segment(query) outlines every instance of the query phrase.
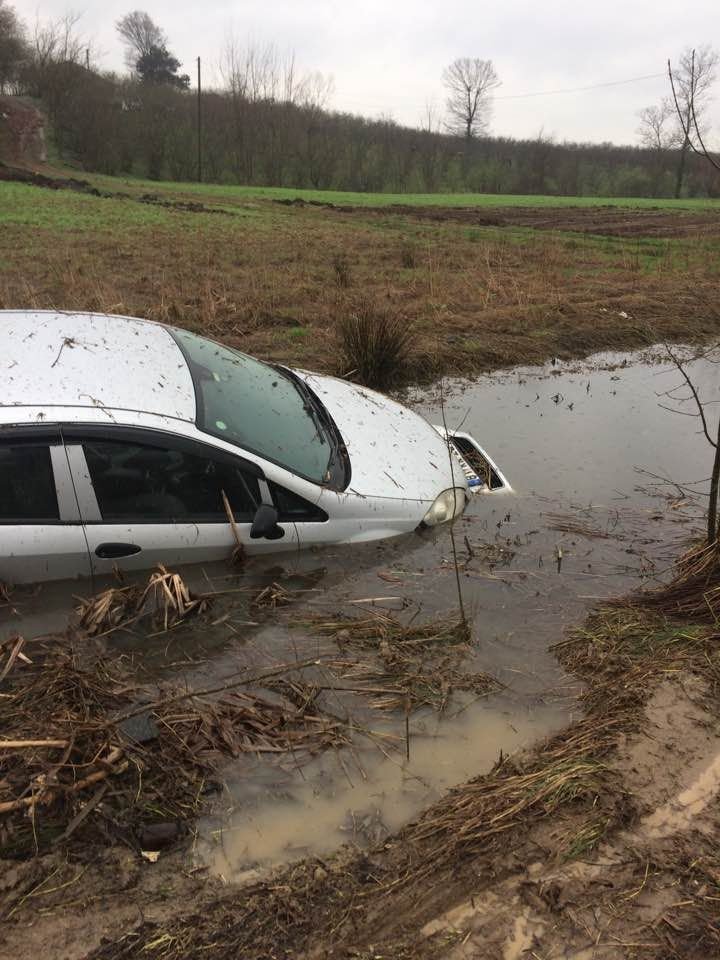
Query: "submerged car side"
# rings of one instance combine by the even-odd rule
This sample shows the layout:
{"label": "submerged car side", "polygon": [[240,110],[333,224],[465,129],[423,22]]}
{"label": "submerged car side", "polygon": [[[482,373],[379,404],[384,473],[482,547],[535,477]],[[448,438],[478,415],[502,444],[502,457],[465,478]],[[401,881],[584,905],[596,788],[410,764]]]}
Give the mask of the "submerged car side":
{"label": "submerged car side", "polygon": [[116,567],[128,570],[220,559],[229,555],[238,539],[250,553],[379,539],[413,531],[424,519],[436,523],[462,511],[470,487],[461,459],[449,457],[447,440],[415,413],[389,399],[340,380],[266,365],[188,332],[141,320],[94,314],[0,311],[0,328],[6,348],[6,362],[0,376],[0,580],[22,582],[109,573]]}

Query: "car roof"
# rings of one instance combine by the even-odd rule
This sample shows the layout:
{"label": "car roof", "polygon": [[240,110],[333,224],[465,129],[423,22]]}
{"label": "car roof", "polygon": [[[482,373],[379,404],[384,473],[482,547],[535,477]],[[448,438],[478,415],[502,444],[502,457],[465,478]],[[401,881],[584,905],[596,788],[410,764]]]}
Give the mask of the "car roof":
{"label": "car roof", "polygon": [[52,408],[64,408],[61,419],[83,421],[89,409],[115,412],[113,419],[119,422],[131,422],[139,412],[194,423],[196,416],[195,392],[187,361],[166,326],[141,319],[93,313],[0,310],[0,423],[36,422],[38,408],[46,410],[45,419],[53,419]]}

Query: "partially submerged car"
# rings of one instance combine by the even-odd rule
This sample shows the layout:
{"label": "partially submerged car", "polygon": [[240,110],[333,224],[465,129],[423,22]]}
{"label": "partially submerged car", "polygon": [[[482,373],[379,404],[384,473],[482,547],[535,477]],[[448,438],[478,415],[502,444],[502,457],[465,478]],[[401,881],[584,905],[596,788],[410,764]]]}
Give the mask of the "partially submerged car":
{"label": "partially submerged car", "polygon": [[482,448],[467,434],[447,434],[398,402],[343,380],[269,364],[187,331],[139,319],[98,314],[0,310],[0,582],[23,583],[228,558],[239,539],[248,554],[381,539],[451,520],[463,512],[470,492],[509,489],[506,479]]}

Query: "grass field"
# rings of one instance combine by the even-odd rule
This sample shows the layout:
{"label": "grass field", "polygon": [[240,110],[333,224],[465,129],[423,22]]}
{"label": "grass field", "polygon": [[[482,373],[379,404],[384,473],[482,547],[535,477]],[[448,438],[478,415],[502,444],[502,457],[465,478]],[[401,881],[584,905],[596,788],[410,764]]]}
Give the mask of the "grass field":
{"label": "grass field", "polygon": [[[52,853],[38,852],[38,817],[14,810],[32,858],[8,862],[0,908],[13,956],[157,957],[382,956],[403,960],[457,957],[457,949],[485,956],[507,936],[512,955],[529,930],[539,958],[606,949],[602,956],[642,960],[717,956],[720,891],[717,793],[718,715],[717,568],[689,575],[683,577],[653,599],[606,609],[566,637],[556,650],[567,676],[556,692],[566,700],[574,677],[582,688],[571,726],[526,752],[500,757],[492,772],[448,793],[401,832],[370,849],[299,861],[241,886],[211,881],[187,859],[184,838],[149,865],[137,852],[145,847],[117,799],[155,790],[146,812],[179,830],[168,787],[172,768],[189,823],[213,777],[197,729],[186,740],[166,724],[150,742],[115,766],[105,759],[108,776],[53,841]],[[512,206],[466,209],[458,196],[373,211],[371,197],[355,197],[357,210],[274,203],[298,194],[92,179],[106,197],[0,181],[0,308],[52,308],[133,314],[198,329],[265,358],[341,373],[338,322],[360,310],[389,314],[412,330],[413,352],[396,383],[587,354],[605,348],[626,349],[668,339],[700,342],[720,331],[720,227],[715,209],[635,209],[542,198],[512,198]],[[121,646],[122,674],[114,675],[102,639],[73,630],[51,645],[64,670],[57,672],[29,633],[29,663],[6,659],[9,705],[22,687],[31,730],[51,737],[38,703],[71,747],[78,745],[67,704],[81,706],[79,737],[92,733],[92,763],[107,754],[96,746],[117,727],[119,696],[136,703],[134,675],[149,689],[140,660]],[[652,810],[669,820],[668,808],[695,816],[677,835],[654,837],[645,828]],[[57,784],[58,754],[52,753],[52,780],[34,770],[21,801]],[[191,756],[203,785],[177,777],[180,750]],[[588,572],[588,599],[611,589],[604,575]],[[205,725],[221,731],[230,722],[214,700]],[[498,583],[500,589],[537,591],[533,579]],[[710,782],[707,807],[683,800]],[[697,606],[677,622],[672,618],[689,595]],[[681,496],[656,508],[674,512],[688,502]],[[178,647],[154,634],[176,664]],[[318,691],[314,684],[298,709],[302,716]],[[654,527],[656,507],[637,520]],[[74,781],[62,798],[69,814]],[[73,779],[87,766],[72,758]]]}
{"label": "grass field", "polygon": [[[0,182],[0,307],[84,309],[140,315],[201,330],[264,357],[326,370],[339,370],[337,321],[362,306],[391,313],[413,327],[413,356],[398,381],[429,378],[443,371],[470,373],[494,367],[586,354],[599,349],[635,347],[660,338],[697,339],[715,333],[719,322],[720,229],[714,212],[688,208],[653,210],[598,206],[553,198],[506,198],[516,206],[497,207],[502,198],[472,197],[474,204],[493,203],[493,216],[459,205],[469,200],[460,196],[423,198],[304,194],[357,204],[352,210],[272,202],[297,196],[299,192],[133,182],[92,177],[104,196]],[[415,207],[371,209],[375,202],[391,203],[396,198]]]}
{"label": "grass field", "polygon": [[184,195],[192,194],[202,198],[214,199],[225,197],[236,200],[246,199],[289,200],[298,198],[308,202],[326,203],[364,207],[379,207],[397,205],[495,208],[500,207],[613,207],[635,209],[693,210],[714,210],[720,212],[720,200],[687,198],[678,200],[663,198],[621,198],[453,193],[411,194],[365,193],[290,188],[166,182],[92,176],[91,181],[104,189],[117,189],[121,187],[132,191]]}

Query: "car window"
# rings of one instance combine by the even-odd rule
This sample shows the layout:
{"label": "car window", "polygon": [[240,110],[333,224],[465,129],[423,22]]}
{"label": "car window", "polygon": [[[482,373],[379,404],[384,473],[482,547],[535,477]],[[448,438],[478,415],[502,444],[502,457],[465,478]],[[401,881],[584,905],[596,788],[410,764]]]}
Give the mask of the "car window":
{"label": "car window", "polygon": [[270,481],[269,486],[273,501],[278,511],[279,520],[303,522],[325,522],[329,516],[320,508],[306,500],[299,495]]}
{"label": "car window", "polygon": [[222,496],[223,490],[237,520],[251,520],[261,500],[258,479],[224,458],[219,460],[179,450],[115,441],[86,441],[82,443],[103,522],[133,521],[144,522],[228,522]]}
{"label": "car window", "polygon": [[173,335],[186,356],[195,387],[197,403],[197,426],[203,431],[258,454],[315,483],[326,483],[333,451],[329,436],[309,399],[303,395],[290,377],[265,363],[183,330],[174,330]]}
{"label": "car window", "polygon": [[59,511],[49,449],[47,445],[26,443],[14,444],[1,443],[0,448],[0,523],[39,523],[59,520]]}

